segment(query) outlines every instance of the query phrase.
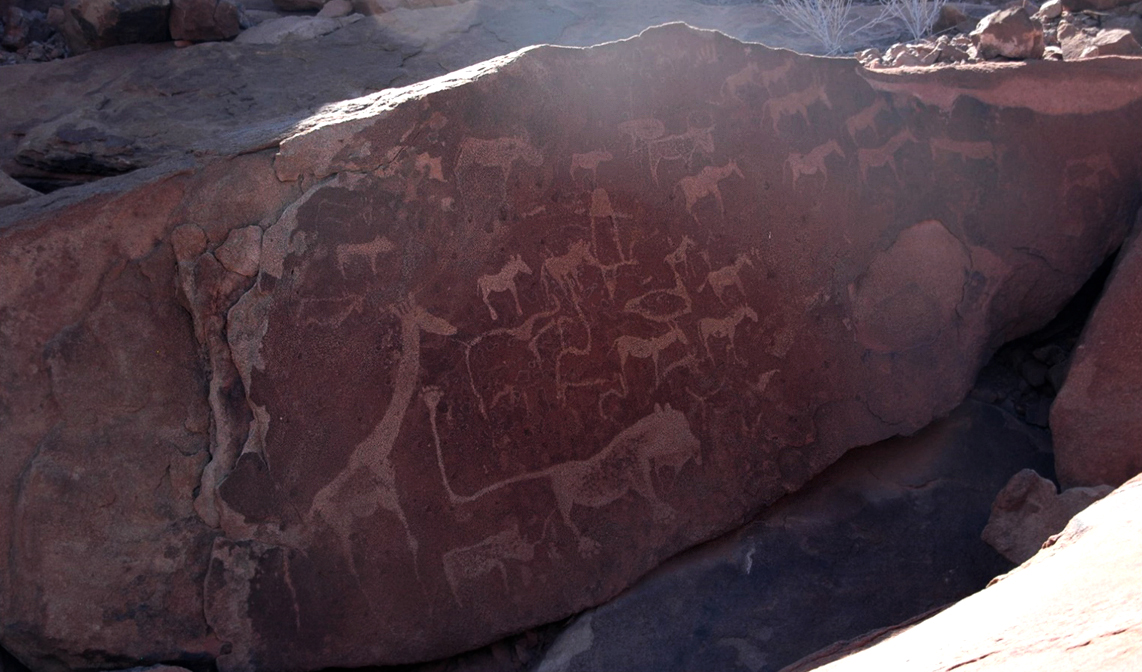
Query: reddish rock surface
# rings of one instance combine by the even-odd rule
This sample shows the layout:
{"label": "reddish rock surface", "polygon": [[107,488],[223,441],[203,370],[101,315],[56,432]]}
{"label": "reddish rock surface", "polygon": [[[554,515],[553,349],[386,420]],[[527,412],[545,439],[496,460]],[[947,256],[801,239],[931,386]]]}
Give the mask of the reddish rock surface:
{"label": "reddish rock surface", "polygon": [[905,669],[917,672],[957,672],[1010,671],[1069,672],[1075,671],[1126,672],[1137,670],[1142,654],[1142,583],[1138,579],[1142,553],[1142,478],[1138,476],[1075,517],[1047,548],[979,593],[922,622],[871,634],[849,647],[823,652],[787,668],[782,672],[846,672]]}
{"label": "reddish rock surface", "polygon": [[957,405],[991,347],[1043,324],[1121,240],[1138,202],[1142,63],[1121,60],[893,73],[860,71],[851,59],[812,59],[674,25],[591,50],[537,48],[424,84],[332,107],[273,150],[199,164],[165,165],[3,211],[2,405],[0,478],[16,496],[0,506],[0,529],[13,543],[0,562],[3,642],[26,660],[103,666],[124,656],[168,663],[215,658],[221,670],[310,668],[402,662],[443,656],[600,603],[676,551],[731,528],[857,446],[916,430]]}
{"label": "reddish rock surface", "polygon": [[1077,485],[1118,485],[1142,469],[1142,359],[1137,356],[1138,335],[1142,330],[1142,242],[1142,219],[1141,215],[1131,239],[1123,248],[1105,290],[1076,347],[1066,379],[1051,410],[1050,425],[1055,438],[1056,468],[1060,482],[1066,487]]}
{"label": "reddish rock surface", "polygon": [[225,40],[236,36],[241,30],[241,11],[238,5],[230,0],[171,0],[170,31],[172,39],[196,41]]}
{"label": "reddish rock surface", "polygon": [[1036,554],[1049,537],[1060,532],[1073,516],[1110,492],[1110,486],[1071,488],[1059,494],[1054,483],[1040,476],[1033,469],[1025,469],[1013,477],[995,499],[989,521],[982,534],[982,539],[1014,563],[1022,563]]}

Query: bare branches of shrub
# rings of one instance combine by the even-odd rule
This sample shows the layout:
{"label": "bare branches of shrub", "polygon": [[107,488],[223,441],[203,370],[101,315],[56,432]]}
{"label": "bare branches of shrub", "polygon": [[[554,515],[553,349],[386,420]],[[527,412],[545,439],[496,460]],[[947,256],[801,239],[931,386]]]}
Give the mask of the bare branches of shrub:
{"label": "bare branches of shrub", "polygon": [[779,15],[820,44],[826,55],[834,55],[841,52],[845,43],[863,31],[888,20],[898,20],[914,41],[927,35],[947,0],[883,0],[878,14],[866,22],[859,23],[853,13],[854,4],[852,0],[772,0],[772,6]]}
{"label": "bare branches of shrub", "polygon": [[913,40],[918,40],[927,35],[938,18],[942,8],[948,0],[887,0],[884,6],[887,15],[900,21]]}

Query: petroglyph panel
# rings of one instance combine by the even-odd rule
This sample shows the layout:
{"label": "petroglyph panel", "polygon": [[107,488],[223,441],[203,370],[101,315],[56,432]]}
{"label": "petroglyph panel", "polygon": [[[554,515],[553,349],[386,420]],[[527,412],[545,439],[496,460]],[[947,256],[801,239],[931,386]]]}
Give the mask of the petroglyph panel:
{"label": "petroglyph panel", "polygon": [[[347,169],[302,184],[307,191],[262,234],[257,275],[226,323],[242,385],[232,396],[251,410],[248,438],[237,467],[215,465],[222,535],[207,613],[220,639],[255,643],[219,663],[224,670],[399,663],[470,647],[605,600],[684,546],[719,533],[751,511],[797,488],[850,448],[916,429],[960,402],[986,349],[1032,318],[1005,318],[1005,312],[1031,301],[1043,316],[1088,274],[1103,250],[1077,207],[1110,185],[1137,185],[1139,152],[1042,142],[1059,120],[995,107],[983,116],[927,106],[920,98],[878,92],[845,59],[811,59],[681,27],[667,27],[633,40],[587,50],[533,49],[456,84],[406,94],[364,127],[317,129],[354,150]],[[279,606],[290,623],[229,609],[226,600]],[[1124,186],[1100,205],[1105,231],[1116,231],[1110,212],[1132,198]],[[1043,226],[1067,231],[1066,242],[1043,250]],[[269,492],[254,516],[246,492]],[[1032,176],[1009,172],[1017,165],[1042,166]],[[1027,263],[1030,249],[1050,263]],[[351,661],[330,651],[362,652]]]}

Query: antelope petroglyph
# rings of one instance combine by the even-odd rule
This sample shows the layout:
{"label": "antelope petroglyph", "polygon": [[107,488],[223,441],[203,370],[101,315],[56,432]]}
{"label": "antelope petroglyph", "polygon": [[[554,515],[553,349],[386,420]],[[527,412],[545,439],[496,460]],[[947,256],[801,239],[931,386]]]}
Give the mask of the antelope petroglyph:
{"label": "antelope petroglyph", "polygon": [[372,240],[360,243],[347,243],[335,245],[335,255],[337,266],[343,278],[346,274],[346,269],[354,260],[362,258],[366,260],[373,274],[377,274],[377,260],[379,256],[393,252],[395,248],[394,244],[383,236],[378,236]]}
{"label": "antelope petroglyph", "polygon": [[655,389],[660,385],[659,370],[659,361],[661,353],[675,343],[689,346],[689,341],[682,330],[672,324],[670,328],[666,333],[648,339],[627,335],[619,336],[614,343],[614,349],[618,352],[620,360],[620,376],[625,393],[628,389],[626,379],[626,364],[629,357],[652,360],[655,377]]}
{"label": "antelope petroglyph", "polygon": [[785,167],[789,169],[792,175],[793,184],[795,185],[801,176],[820,174],[824,176],[827,184],[828,177],[825,159],[832,154],[838,154],[841,158],[845,158],[845,154],[835,140],[831,140],[814,148],[806,154],[794,153],[790,154],[785,163]]}
{"label": "antelope petroglyph", "polygon": [[721,303],[725,306],[724,293],[730,287],[736,287],[744,300],[745,292],[740,273],[744,266],[755,268],[748,254],[741,254],[735,260],[733,264],[709,272],[705,280],[698,288],[699,293],[708,285]]}
{"label": "antelope petroglyph", "polygon": [[455,173],[462,173],[474,166],[486,167],[499,169],[505,182],[506,182],[516,161],[523,161],[530,166],[540,166],[543,161],[542,153],[523,139],[514,137],[505,137],[487,140],[478,138],[468,137],[463,140],[455,168]]}
{"label": "antelope petroglyph", "polygon": [[878,97],[872,105],[863,109],[848,119],[845,123],[845,128],[851,140],[855,143],[859,132],[868,129],[876,130],[875,121],[880,112],[885,111],[889,109],[883,98]]}
{"label": "antelope petroglyph", "polygon": [[830,109],[832,107],[822,83],[818,82],[803,90],[793,92],[781,97],[768,100],[764,106],[771,119],[773,130],[777,132],[778,123],[782,118],[796,114],[800,116],[808,125],[808,108],[815,104],[819,103]]}
{"label": "antelope petroglyph", "polygon": [[472,503],[489,494],[518,483],[544,478],[549,480],[563,523],[576,535],[580,554],[593,554],[600,547],[596,541],[585,536],[574,522],[572,512],[576,505],[591,508],[603,507],[633,491],[652,505],[657,519],[664,520],[675,514],[673,509],[658,497],[653,483],[655,474],[663,467],[671,467],[676,475],[691,459],[701,466],[700,442],[692,432],[686,416],[668,405],[662,407],[655,405],[653,412],[621,431],[601,450],[589,458],[560,463],[539,471],[527,473],[497,482],[468,495],[457,494],[452,488],[445,469],[437,416],[439,404],[443,396],[438,388],[426,388],[422,397],[429,411],[441,478],[450,501],[456,504]]}
{"label": "antelope petroglyph", "polygon": [[734,309],[726,318],[703,318],[699,320],[699,331],[703,345],[710,360],[714,360],[709,344],[709,340],[714,337],[728,339],[727,351],[735,354],[735,337],[737,326],[747,317],[757,324],[759,319],[757,313],[747,305],[741,305]]}
{"label": "antelope petroglyph", "polygon": [[894,177],[898,179],[898,173],[895,161],[895,155],[906,142],[918,142],[910,129],[904,128],[891,137],[885,144],[879,147],[858,150],[858,160],[860,173],[862,181],[867,181],[867,174],[869,169],[887,166],[892,169]]}
{"label": "antelope petroglyph", "polygon": [[743,175],[735,161],[731,160],[725,165],[720,167],[710,166],[703,167],[697,175],[682,177],[678,184],[684,195],[688,212],[694,220],[698,221],[694,208],[698,201],[713,194],[720,212],[724,217],[725,212],[723,200],[718,184],[723,180],[734,174],[744,179]]}
{"label": "antelope petroglyph", "polygon": [[535,548],[540,542],[528,542],[520,534],[518,522],[510,527],[475,544],[446,551],[442,556],[443,568],[453,596],[459,606],[464,606],[459,594],[462,582],[478,579],[493,572],[499,572],[503,581],[505,590],[510,592],[511,587],[505,562],[509,561],[521,564],[531,562],[535,556]]}
{"label": "antelope petroglyph", "polygon": [[497,274],[481,276],[477,281],[478,289],[493,321],[498,320],[498,315],[489,300],[489,296],[493,293],[508,291],[512,294],[517,311],[517,316],[523,315],[523,311],[519,301],[516,279],[520,273],[531,275],[532,270],[522,259],[519,254],[512,256],[502,269]]}

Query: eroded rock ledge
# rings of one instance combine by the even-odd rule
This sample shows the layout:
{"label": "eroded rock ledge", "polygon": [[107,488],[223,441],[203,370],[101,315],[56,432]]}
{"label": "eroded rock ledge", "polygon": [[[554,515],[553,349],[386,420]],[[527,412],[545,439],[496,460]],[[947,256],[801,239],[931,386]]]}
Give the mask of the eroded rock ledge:
{"label": "eroded rock ledge", "polygon": [[43,667],[109,665],[121,660],[216,661],[221,670],[293,670],[415,661],[459,651],[602,602],[677,551],[731,528],[857,446],[918,429],[958,404],[991,349],[1046,322],[1125,235],[1139,204],[1142,63],[1127,59],[869,74],[851,60],[804,57],[673,24],[593,49],[533,48],[428,83],[344,104],[273,149],[145,171],[0,210],[2,413],[0,479],[14,496],[0,507],[0,530],[13,549],[0,559],[3,644]]}

